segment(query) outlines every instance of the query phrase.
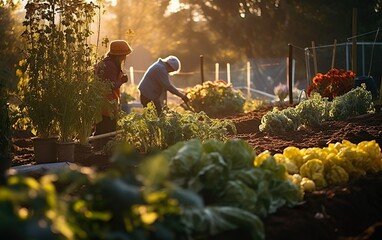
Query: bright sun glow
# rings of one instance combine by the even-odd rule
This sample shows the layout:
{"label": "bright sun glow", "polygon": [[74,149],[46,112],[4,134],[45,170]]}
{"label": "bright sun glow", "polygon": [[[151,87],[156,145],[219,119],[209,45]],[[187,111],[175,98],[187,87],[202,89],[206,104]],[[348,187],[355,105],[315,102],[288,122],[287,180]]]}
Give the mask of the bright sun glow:
{"label": "bright sun glow", "polygon": [[168,8],[170,12],[176,12],[180,7],[180,5],[179,0],[171,0]]}
{"label": "bright sun glow", "polygon": [[168,7],[165,15],[167,15],[173,13],[174,13],[180,10],[180,4],[179,0],[171,0],[169,5]]}

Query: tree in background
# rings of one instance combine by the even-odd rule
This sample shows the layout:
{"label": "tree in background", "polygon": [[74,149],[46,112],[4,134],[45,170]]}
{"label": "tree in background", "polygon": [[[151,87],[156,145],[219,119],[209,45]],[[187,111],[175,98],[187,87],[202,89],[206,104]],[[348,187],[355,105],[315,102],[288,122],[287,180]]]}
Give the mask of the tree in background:
{"label": "tree in background", "polygon": [[[209,31],[217,33],[219,41],[214,43],[219,46],[220,40],[224,40],[224,49],[229,49],[247,58],[253,58],[284,57],[288,56],[288,43],[304,48],[310,46],[312,41],[316,41],[316,45],[323,45],[330,44],[336,39],[340,42],[345,42],[352,34],[352,14],[353,8],[358,8],[358,32],[361,33],[376,30],[381,22],[381,0],[375,0],[366,2],[359,0],[324,1],[302,0],[265,0],[261,1],[245,0],[224,1],[218,0],[201,1],[197,0],[185,0],[181,2],[199,7],[203,16],[207,23]],[[305,75],[304,56],[302,50],[296,57],[302,71],[296,73],[301,75]]]}
{"label": "tree in background", "polygon": [[5,1],[0,1],[0,57],[0,83],[7,88],[11,92],[15,91],[17,87],[18,79],[16,76],[16,67],[20,59],[20,50],[23,44],[20,39],[22,28],[21,22],[16,13],[16,9],[17,10],[20,3],[9,0]]}
{"label": "tree in background", "polygon": [[[101,30],[102,34],[110,39],[124,39],[129,41],[133,45],[145,43],[149,46],[155,38],[156,39],[158,32],[156,29],[161,25],[162,17],[169,3],[169,0],[163,1],[142,0],[138,1],[128,0],[122,0],[110,1],[106,0],[105,3],[104,14],[105,18],[102,19],[101,26]],[[151,47],[156,48],[156,45]]]}
{"label": "tree in background", "polygon": [[10,166],[11,160],[10,152],[11,150],[11,125],[9,116],[8,105],[9,94],[15,91],[18,83],[18,79],[16,76],[16,66],[20,58],[18,50],[21,44],[18,34],[22,31],[17,26],[17,21],[14,13],[18,6],[17,2],[9,1],[0,1],[0,57],[1,55],[0,62],[0,185],[5,184],[6,180],[6,172]]}
{"label": "tree in background", "polygon": [[[186,5],[172,12],[169,10],[170,0],[158,1],[147,0],[135,1],[118,0],[114,6],[109,1],[105,6],[105,18],[103,18],[101,28],[102,36],[107,36],[111,39],[121,38],[126,39],[132,44],[133,48],[144,47],[156,58],[166,56],[171,54],[176,55],[182,60],[182,71],[192,71],[199,67],[199,57],[202,53],[207,56],[207,59],[211,59],[211,64],[221,57],[218,46],[223,42],[213,31],[210,31],[206,21],[201,21],[197,19],[200,10],[198,5]],[[216,44],[217,41],[221,43]],[[134,56],[135,52],[131,55]]]}
{"label": "tree in background", "polygon": [[297,68],[301,71],[295,73],[305,77],[305,62],[303,48],[311,46],[311,42],[315,41],[316,45],[325,45],[333,43],[334,39],[340,42],[345,42],[352,34],[352,14],[353,8],[358,8],[358,33],[376,30],[381,22],[381,0],[364,1],[360,0],[319,1],[309,0],[232,0],[228,1],[218,0],[180,0],[179,8],[169,12],[167,7],[171,4],[170,0],[155,1],[145,0],[140,1],[124,0],[117,0],[116,5],[106,4],[105,16],[102,20],[103,25],[100,29],[110,38],[123,38],[132,43],[133,48],[144,46],[155,58],[169,54],[177,54],[182,60],[184,71],[192,71],[199,68],[199,55],[205,55],[205,65],[213,66],[215,62],[227,62],[244,61],[251,58],[261,58],[284,57],[288,56],[288,42],[301,48],[295,51]]}

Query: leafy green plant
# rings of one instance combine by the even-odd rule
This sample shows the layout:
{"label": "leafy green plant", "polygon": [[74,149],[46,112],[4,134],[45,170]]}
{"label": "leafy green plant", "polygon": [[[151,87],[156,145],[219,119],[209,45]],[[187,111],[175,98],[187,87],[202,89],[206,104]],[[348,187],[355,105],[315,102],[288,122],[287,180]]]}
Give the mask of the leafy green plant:
{"label": "leafy green plant", "polygon": [[207,81],[202,84],[199,84],[191,88],[186,89],[186,95],[189,99],[189,104],[196,112],[204,111],[208,116],[213,117],[244,112],[243,107],[245,103],[245,99],[243,95],[239,90],[235,90],[232,85],[220,80],[215,81]]}
{"label": "leafy green plant", "polygon": [[[152,239],[165,240],[180,239],[179,236],[187,236],[188,232],[181,218],[180,205],[197,206],[201,204],[199,197],[190,191],[182,190],[167,181],[163,177],[163,181],[149,181],[152,176],[161,175],[163,168],[158,168],[153,161],[142,160],[144,167],[140,170],[136,168],[132,172],[137,156],[128,146],[115,153],[113,167],[102,173],[96,172],[92,169],[75,166],[46,174],[38,179],[18,175],[10,176],[5,186],[0,186],[0,219],[3,223],[0,227],[0,237],[18,239],[111,239],[118,238],[143,240]],[[167,160],[163,159],[162,163]]]}
{"label": "leafy green plant", "polygon": [[374,110],[374,106],[371,92],[366,89],[366,85],[362,84],[361,86],[356,88],[345,94],[334,99],[331,105],[332,105],[329,114],[332,119],[341,120],[371,112]]}
{"label": "leafy green plant", "polygon": [[312,127],[319,126],[324,121],[333,119],[338,120],[342,120],[359,115],[369,113],[374,111],[374,108],[371,93],[366,90],[366,86],[363,86],[355,88],[344,94],[334,98],[331,102],[326,98],[321,97],[321,95],[317,93],[313,94],[310,98],[301,102],[296,107],[291,107],[281,110],[275,108],[271,111],[267,113],[262,117],[260,127],[259,125],[259,130],[263,132],[269,132],[276,133],[296,130],[301,126]]}
{"label": "leafy green plant", "polygon": [[[261,123],[259,126],[259,130],[262,132],[270,132],[274,133],[279,132],[283,132],[297,130],[296,125],[288,116],[284,114],[286,112],[275,107],[272,111],[267,112],[261,119]],[[289,110],[290,112],[293,110]]]}
{"label": "leafy green plant", "polygon": [[6,185],[0,187],[0,218],[3,224],[0,227],[0,235],[2,238],[25,239],[65,239],[68,235],[65,236],[64,231],[59,231],[67,227],[65,220],[62,216],[57,199],[57,196],[53,182],[55,178],[51,175],[47,175],[38,180],[31,177],[19,176],[10,176],[7,180]]}
{"label": "leafy green plant", "polygon": [[214,139],[210,139],[202,143],[199,139],[193,139],[186,142],[180,142],[163,151],[169,158],[169,179],[183,188],[194,191],[201,196],[206,208],[188,208],[184,210],[185,216],[192,230],[196,236],[208,234],[212,235],[224,230],[240,229],[249,231],[253,239],[264,239],[262,218],[275,211],[282,206],[292,206],[300,200],[299,188],[288,180],[285,168],[277,163],[271,157],[255,168],[253,164],[256,157],[254,149],[244,140],[230,139],[225,142]]}
{"label": "leafy green plant", "polygon": [[322,98],[321,95],[317,94],[313,94],[309,99],[301,102],[296,106],[296,110],[298,115],[300,125],[302,125],[312,127],[318,126],[324,121],[329,119],[328,113],[330,108],[330,104],[326,98]]}
{"label": "leafy green plant", "polygon": [[204,141],[211,138],[221,139],[222,140],[228,138],[228,133],[236,131],[236,128],[232,121],[226,120],[212,119],[203,112],[197,113],[190,112],[180,113],[166,108],[162,114],[158,116],[153,105],[154,104],[149,104],[142,114],[134,112],[122,117],[118,122],[119,127],[123,133],[117,136],[117,141],[131,144],[138,150],[143,153],[164,149],[180,141],[188,140],[194,138],[198,138]]}
{"label": "leafy green plant", "polygon": [[[86,130],[80,129],[82,136],[89,132],[89,125],[94,124],[97,118],[97,114],[101,104],[99,100],[104,91],[88,90],[94,87],[89,85],[98,85],[93,69],[93,65],[96,61],[94,47],[88,43],[88,39],[91,35],[90,25],[93,21],[97,7],[94,3],[81,0],[71,1],[51,1],[34,0],[27,3],[25,7],[26,13],[24,25],[26,29],[23,35],[27,41],[23,69],[19,72],[22,77],[20,87],[27,112],[39,134],[45,136],[51,134],[51,129],[57,125],[59,132],[59,139],[64,142],[71,141],[75,138],[77,129],[81,124]],[[93,94],[96,101],[90,102],[88,99],[87,90]],[[85,101],[89,106],[84,107]]]}
{"label": "leafy green plant", "polygon": [[262,107],[267,104],[267,101],[265,100],[259,99],[255,99],[247,98],[244,104],[243,109],[245,113],[253,111],[258,109]]}
{"label": "leafy green plant", "polygon": [[18,87],[21,101],[22,101],[20,112],[26,119],[18,121],[31,124],[31,132],[39,137],[46,138],[56,134],[57,125],[54,119],[54,115],[52,103],[54,99],[53,92],[48,90],[47,87],[49,84],[49,80],[46,78],[37,80],[37,78],[30,77],[25,74],[20,75],[20,71],[19,73],[20,79]]}
{"label": "leafy green plant", "polygon": [[109,85],[101,80],[94,76],[93,80],[90,78],[84,81],[79,80],[78,84],[79,83],[83,83],[79,87],[79,95],[78,104],[77,108],[79,112],[77,116],[78,116],[78,121],[76,121],[75,129],[76,137],[79,141],[80,144],[85,144],[85,145],[89,143],[89,138],[91,135],[95,124],[102,120],[102,116],[101,112],[108,103],[104,96],[108,93]]}

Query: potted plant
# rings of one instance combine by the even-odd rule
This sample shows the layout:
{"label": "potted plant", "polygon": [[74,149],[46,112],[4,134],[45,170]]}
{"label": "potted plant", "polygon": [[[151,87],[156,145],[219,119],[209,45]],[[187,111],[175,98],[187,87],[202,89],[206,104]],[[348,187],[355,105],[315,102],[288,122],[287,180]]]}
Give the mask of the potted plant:
{"label": "potted plant", "polygon": [[98,77],[94,76],[88,79],[88,81],[83,81],[83,85],[80,90],[78,105],[78,120],[76,123],[75,128],[76,138],[78,141],[75,146],[75,157],[76,161],[81,161],[88,158],[92,152],[92,146],[89,142],[89,138],[92,134],[95,124],[102,120],[102,111],[108,103],[105,97],[109,88],[106,82],[102,82]]}
{"label": "potted plant", "polygon": [[[33,125],[37,127],[37,132],[43,135],[50,135],[52,128],[58,130],[58,146],[65,145],[67,149],[57,152],[58,161],[74,161],[74,142],[80,114],[81,92],[88,82],[93,70],[93,57],[94,47],[88,44],[88,38],[91,34],[90,25],[95,14],[96,5],[81,0],[75,5],[71,5],[65,1],[52,1],[34,0],[27,3],[25,7],[26,11],[26,17],[24,23],[26,30],[22,36],[27,37],[26,62],[24,72],[27,77],[23,94],[28,113]],[[70,153],[65,159],[60,156],[61,152]],[[82,111],[87,108],[81,107]]]}
{"label": "potted plant", "polygon": [[36,163],[54,162],[56,158],[55,143],[57,139],[55,135],[56,124],[54,120],[54,110],[52,104],[54,98],[54,94],[52,88],[55,78],[55,72],[53,72],[51,66],[56,64],[52,58],[52,45],[48,44],[52,38],[49,25],[40,25],[41,20],[48,20],[48,15],[51,19],[51,14],[42,15],[42,11],[47,10],[45,5],[28,2],[25,7],[26,13],[24,24],[25,30],[22,35],[25,40],[24,59],[20,61],[17,73],[20,78],[18,87],[21,101],[21,107],[29,120],[32,133],[36,136],[33,140],[34,148],[34,155]]}
{"label": "potted plant", "polygon": [[[103,98],[107,87],[96,78],[93,67],[97,60],[94,46],[88,44],[88,39],[92,34],[90,27],[95,15],[96,6],[92,3],[88,3],[80,0],[78,5],[67,8],[65,1],[60,1],[51,3],[56,10],[56,14],[60,16],[60,21],[57,28],[53,28],[54,36],[53,40],[55,47],[55,51],[56,61],[60,63],[55,65],[56,77],[55,88],[56,97],[53,103],[56,115],[56,119],[59,131],[58,154],[58,161],[74,161],[75,146],[74,141],[77,136],[82,144],[87,144],[87,138],[91,135],[91,131],[94,124],[102,109],[104,102]],[[60,156],[61,151],[65,156]]]}
{"label": "potted plant", "polygon": [[55,144],[57,140],[56,131],[56,125],[54,119],[54,114],[51,103],[52,99],[51,93],[44,87],[49,84],[47,79],[40,79],[33,83],[36,79],[32,76],[24,86],[19,87],[23,88],[21,100],[22,100],[22,104],[21,108],[23,108],[31,125],[31,131],[36,137],[32,138],[34,150],[34,158],[36,163],[40,163],[55,162],[56,156]]}

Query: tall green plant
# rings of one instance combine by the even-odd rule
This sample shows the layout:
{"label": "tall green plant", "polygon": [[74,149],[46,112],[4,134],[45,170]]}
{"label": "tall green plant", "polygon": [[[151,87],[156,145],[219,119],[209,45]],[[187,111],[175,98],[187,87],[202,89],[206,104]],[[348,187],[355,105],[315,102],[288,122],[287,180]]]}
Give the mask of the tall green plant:
{"label": "tall green plant", "polygon": [[[57,124],[60,140],[64,142],[73,140],[81,123],[90,122],[94,123],[96,114],[93,109],[98,107],[99,103],[94,107],[85,108],[82,104],[90,97],[85,93],[90,85],[95,84],[97,80],[93,68],[96,61],[95,48],[89,42],[89,38],[93,33],[90,27],[98,6],[93,3],[82,0],[57,1],[53,0],[31,0],[25,5],[26,13],[24,24],[26,29],[23,35],[27,40],[28,44],[21,88],[23,92],[25,106],[34,126],[41,135],[50,135],[53,126]],[[87,108],[93,111],[91,115],[85,113]],[[92,93],[105,94],[101,89]],[[84,118],[92,118],[85,121]]]}
{"label": "tall green plant", "polygon": [[108,103],[104,96],[106,95],[109,88],[107,83],[103,82],[97,78],[92,79],[94,80],[86,81],[82,81],[83,85],[80,89],[80,99],[78,103],[78,109],[80,113],[78,117],[77,125],[73,127],[75,127],[77,136],[75,137],[79,140],[80,144],[89,144],[89,136],[91,136],[93,130],[94,124],[102,120],[101,110],[104,109],[105,104],[109,104]]}

